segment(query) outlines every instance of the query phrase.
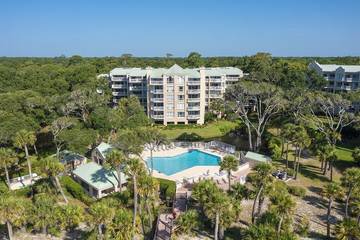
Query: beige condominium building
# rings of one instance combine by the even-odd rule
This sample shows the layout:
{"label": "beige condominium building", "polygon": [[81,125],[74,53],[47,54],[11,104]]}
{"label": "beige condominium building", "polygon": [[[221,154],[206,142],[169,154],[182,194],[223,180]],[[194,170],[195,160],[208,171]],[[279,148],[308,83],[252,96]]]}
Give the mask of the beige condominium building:
{"label": "beige condominium building", "polygon": [[223,97],[226,87],[237,82],[243,77],[243,73],[240,69],[232,67],[216,68],[183,68],[175,64],[169,68],[116,68],[111,71],[109,75],[113,98],[113,102],[117,103],[120,98],[126,97],[132,95],[137,96],[144,107],[149,117],[157,123],[168,124],[186,124],[190,123],[203,124],[206,109],[209,105],[211,100]]}
{"label": "beige condominium building", "polygon": [[325,87],[327,91],[332,92],[345,92],[360,89],[360,65],[345,65],[325,64],[321,64],[315,61],[309,64],[309,68],[314,70],[326,79],[328,83],[326,87]]}

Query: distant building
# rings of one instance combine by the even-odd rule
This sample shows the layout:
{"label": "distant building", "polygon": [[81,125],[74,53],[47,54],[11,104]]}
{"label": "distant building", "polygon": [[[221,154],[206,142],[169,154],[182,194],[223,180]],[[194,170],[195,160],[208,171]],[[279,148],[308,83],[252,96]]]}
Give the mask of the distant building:
{"label": "distant building", "polygon": [[328,83],[326,87],[325,87],[327,91],[332,92],[345,92],[360,89],[360,65],[345,65],[325,64],[321,64],[315,61],[309,64],[309,68],[315,70],[318,74],[322,76],[326,79]]}
{"label": "distant building", "polygon": [[[90,162],[77,167],[73,172],[73,177],[86,191],[90,195],[98,199],[108,195],[109,194],[119,191],[118,185],[118,181],[116,172],[106,169],[100,165],[94,162]],[[126,184],[127,180],[126,176],[122,173],[121,179],[122,181],[122,185]]]}
{"label": "distant building", "polygon": [[149,117],[158,123],[166,124],[186,124],[191,123],[204,124],[205,111],[213,99],[223,98],[224,92],[227,87],[239,81],[243,76],[242,70],[233,67],[213,68],[182,68],[176,64],[169,68],[116,68],[111,71],[109,75],[113,98],[113,102],[117,103],[121,98],[133,95],[137,96],[144,107]]}

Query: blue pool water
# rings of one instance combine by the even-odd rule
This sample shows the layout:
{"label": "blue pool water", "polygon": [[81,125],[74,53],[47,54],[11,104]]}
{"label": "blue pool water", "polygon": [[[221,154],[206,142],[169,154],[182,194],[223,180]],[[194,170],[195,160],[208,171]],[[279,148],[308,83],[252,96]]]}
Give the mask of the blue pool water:
{"label": "blue pool water", "polygon": [[[196,166],[218,166],[219,164],[220,157],[196,150],[191,150],[187,152],[179,155],[171,157],[153,157],[154,169],[158,171],[167,175],[171,175],[189,168]],[[151,166],[151,159],[148,157],[147,162],[149,169]]]}

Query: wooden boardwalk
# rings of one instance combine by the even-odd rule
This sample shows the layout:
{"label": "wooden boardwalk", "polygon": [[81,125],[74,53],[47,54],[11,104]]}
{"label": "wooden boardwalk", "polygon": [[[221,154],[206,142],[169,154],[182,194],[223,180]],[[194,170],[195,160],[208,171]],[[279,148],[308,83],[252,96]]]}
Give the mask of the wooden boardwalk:
{"label": "wooden boardwalk", "polygon": [[157,224],[153,240],[167,240],[171,239],[171,236],[173,229],[174,224],[174,220],[182,213],[186,211],[187,207],[187,192],[177,192],[173,204],[173,213],[164,213],[159,215],[158,217]]}

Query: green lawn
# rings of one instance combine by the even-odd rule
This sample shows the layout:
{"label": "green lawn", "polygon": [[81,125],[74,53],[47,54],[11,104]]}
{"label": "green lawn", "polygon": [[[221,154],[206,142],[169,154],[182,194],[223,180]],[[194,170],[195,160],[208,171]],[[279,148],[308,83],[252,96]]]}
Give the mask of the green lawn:
{"label": "green lawn", "polygon": [[225,135],[238,126],[239,122],[232,122],[224,120],[209,123],[201,126],[197,125],[173,125],[165,127],[160,127],[162,131],[168,138],[173,140],[176,139],[186,138],[186,136],[197,138],[199,140],[208,140],[221,137]]}

